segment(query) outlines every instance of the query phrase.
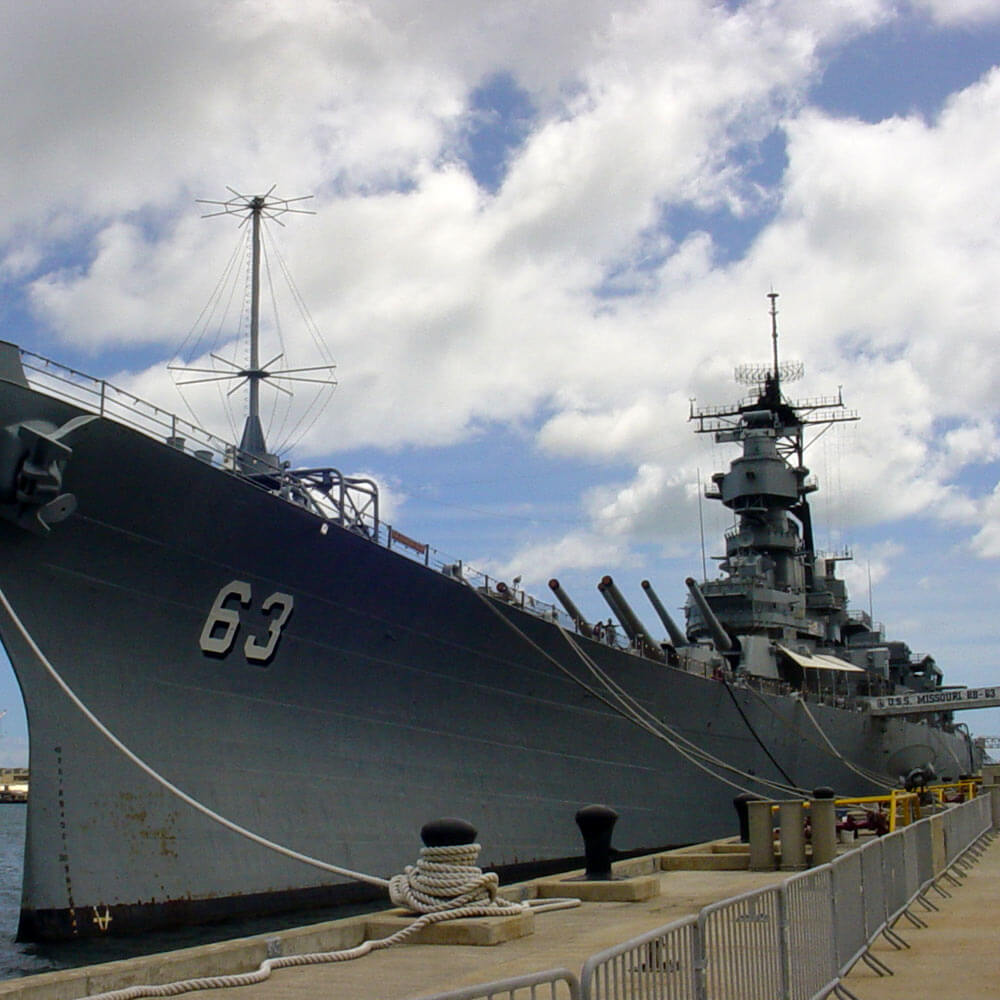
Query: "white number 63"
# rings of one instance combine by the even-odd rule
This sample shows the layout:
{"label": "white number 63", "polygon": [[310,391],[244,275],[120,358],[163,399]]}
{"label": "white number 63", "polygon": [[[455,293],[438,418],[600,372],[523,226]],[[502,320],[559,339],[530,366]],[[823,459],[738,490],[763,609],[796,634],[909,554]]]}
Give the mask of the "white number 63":
{"label": "white number 63", "polygon": [[[202,629],[200,637],[200,647],[203,652],[221,657],[227,655],[234,644],[241,622],[238,606],[249,607],[251,600],[251,585],[244,581],[234,580],[221,588],[217,595]],[[294,597],[282,592],[274,592],[263,601],[261,608],[265,615],[276,609],[276,614],[270,619],[267,634],[263,643],[254,635],[247,636],[243,649],[247,660],[253,662],[266,662],[271,658],[294,607]],[[227,607],[226,602],[234,598],[238,601],[237,607]]]}

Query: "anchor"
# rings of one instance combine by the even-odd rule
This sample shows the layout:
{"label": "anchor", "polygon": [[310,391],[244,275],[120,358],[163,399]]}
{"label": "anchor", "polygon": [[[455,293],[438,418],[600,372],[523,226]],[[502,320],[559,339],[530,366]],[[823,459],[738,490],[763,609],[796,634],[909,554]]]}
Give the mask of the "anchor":
{"label": "anchor", "polygon": [[74,494],[61,492],[64,470],[73,450],[70,444],[90,423],[98,418],[94,415],[81,414],[69,420],[59,427],[43,420],[30,420],[0,429],[0,515],[27,530],[37,534],[47,534],[52,526],[65,520],[76,510],[77,502]]}

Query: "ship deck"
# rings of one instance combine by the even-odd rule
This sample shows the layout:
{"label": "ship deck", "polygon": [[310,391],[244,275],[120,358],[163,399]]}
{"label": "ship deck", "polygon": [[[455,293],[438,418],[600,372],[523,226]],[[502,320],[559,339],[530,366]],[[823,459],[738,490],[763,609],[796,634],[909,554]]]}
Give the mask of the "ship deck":
{"label": "ship deck", "polygon": [[[293,1000],[318,996],[351,997],[355,1000],[408,1000],[559,967],[578,973],[586,960],[596,953],[698,911],[704,906],[788,879],[789,872],[732,870],[662,870],[651,856],[615,865],[623,874],[652,872],[661,893],[641,902],[585,902],[578,908],[536,914],[533,933],[489,948],[452,944],[410,944],[389,948],[352,961],[275,970],[265,983],[213,990],[207,995],[245,1000]],[[911,947],[901,951],[879,936],[870,952],[894,973],[879,976],[861,961],[842,982],[854,995],[868,1000],[926,996],[929,984],[948,982],[947,994],[973,1000],[995,996],[1000,973],[1000,957],[993,946],[995,931],[988,917],[1000,895],[1000,840],[991,840],[955,886],[948,884],[947,897],[936,898],[936,909],[919,913],[926,926],[918,929],[901,920],[895,928]],[[0,996],[65,1000],[138,984],[226,974],[256,968],[268,947],[288,955],[335,949],[356,943],[358,921],[371,920],[371,915],[284,931],[270,938],[248,938],[86,968],[50,973],[0,983]],[[538,996],[566,997],[569,991],[562,985],[550,994],[546,985]],[[858,842],[847,841],[838,850],[848,850]]]}

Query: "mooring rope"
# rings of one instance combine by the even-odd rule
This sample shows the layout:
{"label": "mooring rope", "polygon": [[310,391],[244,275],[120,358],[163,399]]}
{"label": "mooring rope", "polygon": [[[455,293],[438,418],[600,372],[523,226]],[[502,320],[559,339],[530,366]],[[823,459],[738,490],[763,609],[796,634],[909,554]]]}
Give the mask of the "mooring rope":
{"label": "mooring rope", "polygon": [[192,797],[171,782],[148,764],[128,747],[96,717],[61,676],[35,641],[13,608],[4,591],[0,587],[0,602],[17,630],[46,671],[63,692],[93,726],[120,752],[149,777],[197,811],[236,834],[277,853],[327,872],[371,884],[388,890],[390,880],[328,863],[274,842],[226,818]]}
{"label": "mooring rope", "polygon": [[868,781],[886,790],[891,790],[894,786],[886,780],[887,776],[871,769],[861,767],[844,756],[823,730],[818,721],[814,716],[803,698],[796,699],[798,705],[802,707],[806,716],[822,738],[821,743],[776,711],[756,689],[749,687],[748,689],[782,724],[790,729],[809,744],[842,763],[843,765]]}
{"label": "mooring rope", "polygon": [[503,900],[497,895],[498,879],[495,873],[482,871],[475,863],[480,850],[479,844],[422,848],[418,862],[390,880],[390,895],[394,903],[421,915],[405,927],[382,939],[368,939],[353,947],[338,950],[265,959],[255,971],[196,978],[159,985],[139,985],[91,995],[84,1000],[137,1000],[141,998],[173,996],[186,992],[258,984],[268,979],[274,970],[289,967],[346,962],[401,943],[428,927],[447,920],[472,917],[516,916],[529,909],[536,912],[580,906],[579,899],[553,899],[518,902]]}
{"label": "mooring rope", "polygon": [[746,787],[713,771],[712,766],[754,783],[784,793],[805,793],[805,789],[791,783],[785,784],[753,774],[733,765],[703,749],[653,714],[607,674],[580,646],[561,625],[557,623],[565,638],[599,681],[622,700],[626,716],[631,718],[657,738],[664,742],[691,763],[715,779],[742,792],[750,792]]}
{"label": "mooring rope", "polygon": [[196,978],[160,985],[145,985],[129,987],[87,996],[83,1000],[137,1000],[148,997],[166,997],[194,991],[259,984],[267,980],[274,970],[291,967],[335,963],[357,959],[370,953],[401,943],[426,927],[444,920],[480,915],[480,907],[466,907],[460,910],[427,913],[385,939],[367,940],[354,947],[337,951],[287,956],[265,959],[256,970],[222,976]]}
{"label": "mooring rope", "polygon": [[607,694],[589,685],[538,644],[495,606],[491,601],[468,582],[463,581],[502,623],[512,630],[541,656],[551,663],[571,681],[615,712],[667,745],[690,763],[712,778],[741,792],[752,792],[748,788],[718,773],[713,768],[727,771],[754,784],[783,792],[802,793],[802,789],[751,774],[734,766],[699,747],[654,715],[619,685],[582,649],[557,620],[554,623],[570,647]]}
{"label": "mooring rope", "polygon": [[845,757],[833,743],[822,728],[804,699],[800,698],[798,702],[807,717],[813,725],[833,754],[839,761],[851,770],[867,780],[879,785],[884,789],[889,790],[895,787],[886,781],[883,776],[876,776],[876,772],[861,768]]}
{"label": "mooring rope", "polygon": [[293,850],[254,833],[215,812],[174,785],[130,749],[101,722],[60,675],[17,615],[4,590],[0,587],[0,603],[24,641],[51,678],[84,716],[115,748],[158,784],[205,816],[232,831],[268,849],[322,870],[385,888],[394,903],[422,916],[385,939],[367,940],[354,947],[342,950],[266,959],[254,972],[192,979],[161,985],[141,985],[94,995],[85,1000],[137,1000],[144,997],[172,996],[191,991],[255,984],[266,980],[274,969],[351,960],[404,941],[426,927],[442,921],[477,916],[511,916],[529,909],[539,912],[580,906],[580,899],[560,898],[514,902],[498,897],[499,876],[492,872],[483,872],[475,863],[482,848],[477,844],[422,848],[418,863],[388,880],[331,864]]}
{"label": "mooring rope", "polygon": [[499,877],[493,872],[484,872],[475,865],[481,845],[473,843],[462,845],[423,847],[416,865],[407,867],[402,874],[394,876],[390,881],[389,891],[392,902],[418,913],[434,912],[438,910],[486,902],[495,907],[495,915],[512,914],[520,911],[521,903],[507,904],[498,900]]}
{"label": "mooring rope", "polygon": [[767,757],[788,783],[790,788],[797,790],[801,790],[780,764],[760,737],[738,700],[729,682],[723,676],[722,681],[733,705],[750,733]]}

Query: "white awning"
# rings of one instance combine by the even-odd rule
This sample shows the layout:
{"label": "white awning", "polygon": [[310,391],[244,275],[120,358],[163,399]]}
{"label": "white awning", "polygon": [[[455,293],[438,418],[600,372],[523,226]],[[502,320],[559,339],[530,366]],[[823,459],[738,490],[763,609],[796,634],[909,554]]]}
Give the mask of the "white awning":
{"label": "white awning", "polygon": [[813,658],[820,660],[830,664],[831,668],[848,672],[865,672],[863,668],[860,668],[853,664],[837,657],[824,654],[813,654]]}
{"label": "white awning", "polygon": [[847,672],[864,672],[863,670],[843,660],[830,656],[818,654],[805,654],[793,651],[779,644],[776,648],[805,669],[830,670],[835,670]]}

